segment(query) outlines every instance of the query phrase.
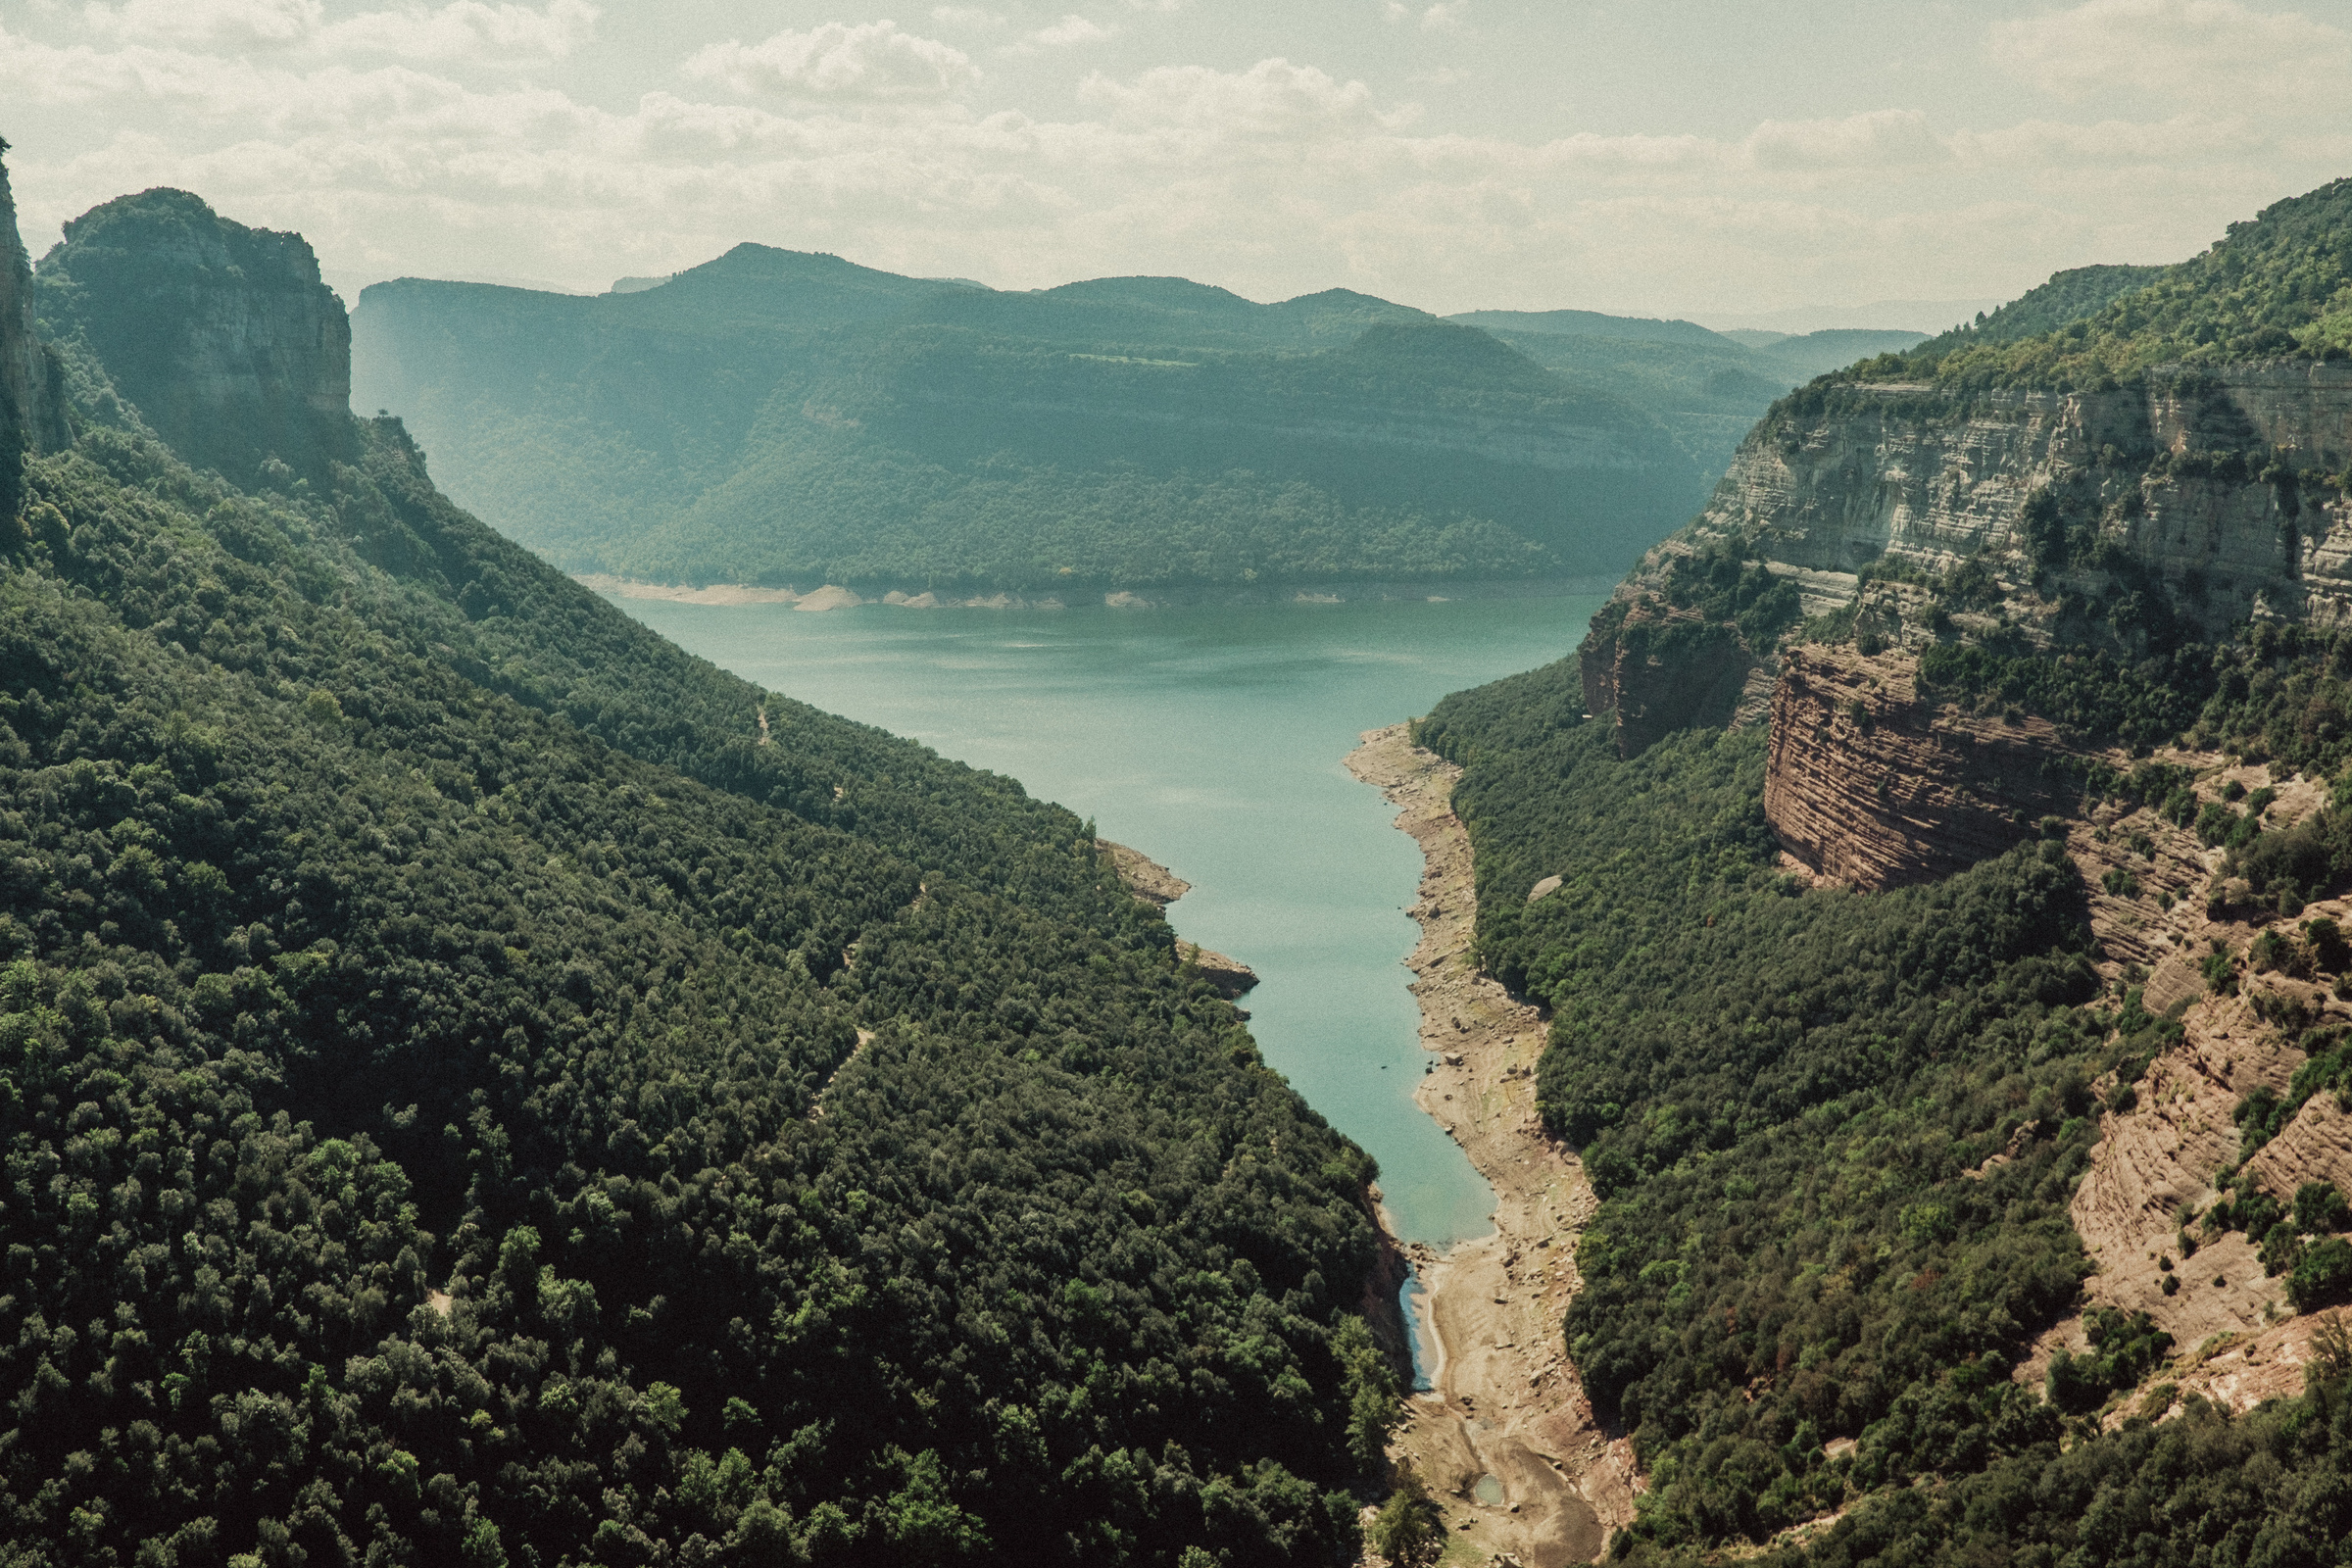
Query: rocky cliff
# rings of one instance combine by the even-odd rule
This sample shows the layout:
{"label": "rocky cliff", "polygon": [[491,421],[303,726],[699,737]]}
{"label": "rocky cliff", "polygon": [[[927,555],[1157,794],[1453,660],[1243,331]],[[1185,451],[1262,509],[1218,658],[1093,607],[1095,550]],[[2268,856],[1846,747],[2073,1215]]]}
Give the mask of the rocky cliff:
{"label": "rocky cliff", "polygon": [[18,500],[23,453],[64,444],[63,395],[57,384],[57,366],[43,351],[35,329],[31,293],[31,274],[17,225],[13,197],[5,166],[0,164],[0,518],[14,514]]}
{"label": "rocky cliff", "polygon": [[323,478],[331,462],[352,457],[356,436],[349,416],[350,330],[341,302],[321,279],[316,257],[301,235],[250,228],[220,218],[197,196],[159,188],[105,204],[68,224],[64,241],[43,258],[33,287],[42,332],[56,342],[80,341],[154,431],[191,462],[246,483],[269,475],[271,461],[286,465],[283,482]]}
{"label": "rocky cliff", "polygon": [[1812,645],[1787,651],[1773,698],[1765,794],[1765,814],[1786,850],[1817,874],[1859,888],[1876,889],[1936,879],[2006,850],[2033,832],[2032,824],[2047,813],[2071,814],[2081,796],[2079,757],[2044,718],[1977,715],[1919,697],[1913,660],[1899,655],[1862,656],[1850,647]]}
{"label": "rocky cliff", "polygon": [[[1757,428],[1699,518],[1651,552],[1621,587],[1582,651],[1589,708],[1614,713],[1627,754],[1681,726],[1726,722],[1735,668],[1776,683],[1766,814],[1791,854],[1823,875],[1868,888],[1940,877],[2015,841],[2025,820],[2073,808],[2061,783],[2091,759],[2037,716],[2002,720],[1919,700],[1905,655],[1940,644],[1979,643],[2012,653],[2099,652],[2129,660],[2251,621],[2352,622],[2352,509],[2342,474],[2352,463],[2352,362],[2309,358],[2153,370],[2135,387],[2075,392],[2012,389],[1962,396],[1917,383],[1820,383],[1790,398]],[[1758,619],[1755,588],[1730,592],[1740,573],[1783,587],[1785,612]]]}
{"label": "rocky cliff", "polygon": [[1961,630],[2009,627],[2034,647],[2085,642],[2136,649],[2169,614],[2207,636],[2249,616],[2339,621],[2352,612],[2352,506],[2322,478],[2352,460],[2352,364],[2341,360],[2264,360],[2203,368],[2158,368],[2139,386],[2082,393],[2018,389],[1958,396],[1923,384],[1851,382],[1805,389],[1757,426],[1694,524],[1651,553],[1620,592],[1651,591],[1668,561],[1709,549],[1732,550],[1796,585],[1808,616],[1855,609],[1864,629],[1916,646]]}

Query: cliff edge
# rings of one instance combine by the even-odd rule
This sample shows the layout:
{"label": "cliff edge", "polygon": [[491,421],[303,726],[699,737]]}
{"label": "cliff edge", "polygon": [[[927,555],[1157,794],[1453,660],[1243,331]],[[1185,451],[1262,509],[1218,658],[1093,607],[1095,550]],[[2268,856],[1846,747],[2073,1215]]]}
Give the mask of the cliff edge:
{"label": "cliff edge", "polygon": [[[106,203],[65,225],[65,239],[42,259],[32,286],[42,336],[85,349],[156,434],[195,466],[213,467],[237,483],[323,481],[332,463],[355,461],[358,441],[350,416],[350,328],[342,304],[321,279],[316,256],[301,235],[249,227],[223,219],[192,193],[159,188]],[[273,460],[292,471],[281,475],[267,467]]]}

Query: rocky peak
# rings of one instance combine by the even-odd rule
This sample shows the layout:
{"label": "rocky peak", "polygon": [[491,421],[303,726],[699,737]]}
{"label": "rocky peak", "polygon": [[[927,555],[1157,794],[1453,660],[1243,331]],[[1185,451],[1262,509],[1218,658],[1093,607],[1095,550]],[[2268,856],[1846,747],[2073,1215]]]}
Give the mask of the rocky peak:
{"label": "rocky peak", "polygon": [[[12,192],[4,163],[0,165],[0,518],[14,514],[19,498],[23,453],[64,444],[63,395],[57,384],[57,368],[43,351],[35,329],[28,261],[18,230]],[[0,155],[8,146],[0,140]]]}
{"label": "rocky peak", "polygon": [[220,217],[197,196],[177,190],[155,189],[105,204],[67,224],[65,240],[43,258],[34,284],[42,329],[56,341],[78,340],[154,431],[189,461],[249,482],[274,458],[304,477],[321,478],[330,460],[350,458],[356,440],[349,413],[350,330],[342,303],[321,279],[316,257],[301,235],[251,228]]}

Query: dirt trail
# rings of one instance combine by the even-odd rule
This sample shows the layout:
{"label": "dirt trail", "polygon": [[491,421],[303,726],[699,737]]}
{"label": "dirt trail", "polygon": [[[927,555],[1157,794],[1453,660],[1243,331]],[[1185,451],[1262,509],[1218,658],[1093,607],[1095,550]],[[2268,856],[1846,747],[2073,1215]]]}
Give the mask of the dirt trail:
{"label": "dirt trail", "polygon": [[[1367,732],[1346,765],[1401,808],[1396,823],[1422,847],[1426,869],[1413,914],[1423,931],[1408,963],[1422,1013],[1421,1042],[1439,1057],[1415,1096],[1496,1190],[1495,1234],[1436,1255],[1423,1246],[1409,1248],[1426,1294],[1423,1304],[1439,1349],[1431,1394],[1415,1396],[1392,1452],[1414,1463],[1444,1504],[1453,1538],[1480,1562],[1501,1553],[1535,1568],[1596,1560],[1610,1531],[1632,1520],[1637,1485],[1630,1443],[1601,1431],[1563,1349],[1559,1324],[1578,1283],[1573,1249],[1596,1202],[1576,1156],[1543,1135],[1535,1110],[1534,1064],[1546,1037],[1543,1016],[1478,972],[1468,954],[1475,914],[1470,843],[1448,801],[1459,769],[1410,743],[1408,725]],[[1478,1495],[1482,1476],[1500,1482],[1500,1497]]]}

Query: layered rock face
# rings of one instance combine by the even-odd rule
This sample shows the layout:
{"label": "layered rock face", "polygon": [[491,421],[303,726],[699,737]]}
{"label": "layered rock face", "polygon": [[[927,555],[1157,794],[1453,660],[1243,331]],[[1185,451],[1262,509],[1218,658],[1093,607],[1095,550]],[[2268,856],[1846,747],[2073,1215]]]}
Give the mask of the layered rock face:
{"label": "layered rock face", "polygon": [[2080,802],[2064,763],[2072,755],[2048,721],[2027,715],[2011,720],[1964,713],[1920,700],[1913,680],[1915,661],[1895,654],[1865,658],[1850,648],[1811,645],[1787,653],[1773,699],[1764,804],[1767,820],[1787,851],[1818,874],[1859,889],[1875,890],[1934,880],[2007,850],[2032,832],[2031,824],[2042,814],[2071,812]]}
{"label": "layered rock face", "polygon": [[[1582,653],[1589,710],[1618,710],[1619,747],[1627,756],[1677,726],[1723,722],[1734,627],[1722,622],[1712,643],[1666,605],[1679,562],[1724,551],[1795,585],[1806,616],[1852,609],[1861,646],[1901,653],[1958,637],[2000,637],[2014,647],[2092,646],[2135,656],[2147,629],[2165,623],[2209,639],[2249,618],[2352,622],[2352,507],[2336,483],[2309,479],[2352,466],[2352,362],[2296,360],[2151,372],[2143,386],[2091,393],[1994,391],[1964,402],[1927,385],[1850,384],[1796,395],[1757,428],[1699,519],[1651,553],[1617,592],[1616,632],[1604,615]],[[1788,852],[1823,874],[1859,887],[1887,887],[1945,875],[2017,841],[2023,819],[2072,811],[2068,747],[2038,718],[2010,723],[1918,704],[1907,659],[1870,660],[1848,648],[1752,649],[1751,679],[1777,675],[1767,813]],[[1656,623],[1651,656],[1634,658],[1636,630]]]}
{"label": "layered rock face", "polygon": [[[2004,615],[2034,642],[2054,636],[2050,605],[2024,594],[2036,574],[2028,498],[2047,494],[2057,527],[2111,544],[2165,583],[2179,612],[2211,633],[2251,615],[2339,621],[2352,613],[2352,505],[2309,499],[2280,475],[2296,468],[2341,470],[2352,454],[2352,362],[2290,360],[2151,372],[2144,387],[2099,392],[1996,391],[1962,402],[1928,385],[1850,383],[1809,402],[1801,395],[1756,428],[1694,525],[1660,547],[1628,583],[1639,592],[1671,556],[1726,543],[1799,584],[1808,615],[1853,604],[1863,568],[1938,577],[1973,560],[1986,568],[1976,610]],[[2042,601],[2070,592],[2093,598],[2121,584],[2116,570],[2053,568]],[[1915,643],[1931,633],[1892,616],[1886,632]]]}
{"label": "layered rock face", "polygon": [[351,457],[355,439],[349,416],[350,330],[341,302],[321,280],[316,257],[300,235],[249,228],[222,219],[193,194],[159,189],[108,203],[67,225],[65,240],[43,259],[34,288],[44,331],[60,341],[78,335],[96,355],[122,397],[136,407],[151,429],[190,461],[250,483],[273,458],[304,477],[321,478],[330,461]]}
{"label": "layered rock face", "polygon": [[12,192],[4,165],[0,167],[0,518],[15,513],[23,453],[64,444],[62,392],[56,385],[56,367],[43,351],[34,326],[29,267],[18,229]]}

